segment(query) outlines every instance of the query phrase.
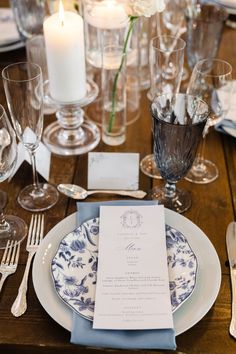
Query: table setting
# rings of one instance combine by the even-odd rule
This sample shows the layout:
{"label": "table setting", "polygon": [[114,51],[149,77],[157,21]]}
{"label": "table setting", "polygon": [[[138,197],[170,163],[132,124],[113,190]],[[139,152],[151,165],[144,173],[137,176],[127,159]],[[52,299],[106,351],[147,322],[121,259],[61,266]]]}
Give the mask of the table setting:
{"label": "table setting", "polygon": [[[176,0],[173,6],[166,1],[108,0],[52,1],[47,0],[25,5],[23,1],[5,1],[0,10],[0,24],[13,20],[18,39],[7,30],[0,59],[1,80],[0,87],[0,172],[1,178],[0,207],[0,274],[0,348],[3,352],[68,353],[122,352],[129,353],[164,352],[235,353],[235,225],[235,171],[236,165],[234,107],[235,76],[234,71],[236,52],[232,44],[235,36],[234,28],[227,26],[226,4]],[[199,46],[192,47],[191,21],[207,21],[200,16],[215,16],[219,24],[219,32],[203,31],[208,38],[218,37],[214,49],[196,36]],[[217,175],[213,178],[204,178],[198,183],[189,177],[199,157],[217,166]],[[182,19],[180,33],[176,26],[172,11],[178,11]],[[31,25],[23,31],[20,24],[24,16],[28,20],[32,17]],[[22,46],[14,47],[19,40]]]}

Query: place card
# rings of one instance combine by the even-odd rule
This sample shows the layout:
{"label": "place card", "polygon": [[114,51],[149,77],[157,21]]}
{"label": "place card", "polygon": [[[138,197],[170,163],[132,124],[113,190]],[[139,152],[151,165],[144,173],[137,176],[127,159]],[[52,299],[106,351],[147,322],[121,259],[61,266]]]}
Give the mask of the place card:
{"label": "place card", "polygon": [[156,329],[173,328],[173,322],[170,297],[167,258],[164,213],[164,207],[160,205],[150,205],[146,206],[100,206],[99,249],[97,279],[93,328],[104,329]]}
{"label": "place card", "polygon": [[99,189],[132,190],[137,190],[139,187],[139,153],[110,153],[92,152],[88,154],[88,189]]}

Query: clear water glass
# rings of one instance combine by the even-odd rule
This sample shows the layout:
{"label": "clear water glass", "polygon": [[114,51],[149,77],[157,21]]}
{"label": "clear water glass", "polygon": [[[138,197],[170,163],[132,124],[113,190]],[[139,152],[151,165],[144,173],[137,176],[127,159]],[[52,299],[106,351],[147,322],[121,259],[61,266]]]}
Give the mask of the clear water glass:
{"label": "clear water glass", "polygon": [[196,63],[200,60],[211,57],[212,58],[216,57],[219,47],[222,35],[222,31],[226,20],[228,16],[227,11],[221,6],[214,4],[205,3],[201,4],[197,4],[194,6],[187,8],[186,16],[187,30],[186,36],[187,50],[187,58],[190,69],[193,69]]}
{"label": "clear water glass", "polygon": [[208,120],[202,141],[199,151],[192,167],[186,177],[187,180],[194,183],[205,184],[212,182],[219,176],[219,172],[215,163],[205,158],[205,153],[206,135],[208,132],[210,127],[213,126],[226,117],[229,108],[232,90],[232,68],[230,64],[224,60],[208,58],[210,59],[204,59],[200,61],[195,65],[187,90],[188,93],[199,97],[208,103],[211,113]]}
{"label": "clear water glass", "polygon": [[17,28],[20,35],[23,40],[27,39],[36,34],[43,33],[43,23],[46,12],[46,0],[10,0],[10,4],[12,9]]}
{"label": "clear water glass", "polygon": [[[183,39],[168,35],[160,35],[152,38],[150,42],[149,57],[151,87],[148,93],[148,97],[151,101],[155,96],[167,93],[178,93],[181,82],[184,60],[184,52],[186,44]],[[153,154],[149,154],[142,159],[140,165],[141,171],[146,175],[153,178],[160,179],[161,177],[155,163]]]}

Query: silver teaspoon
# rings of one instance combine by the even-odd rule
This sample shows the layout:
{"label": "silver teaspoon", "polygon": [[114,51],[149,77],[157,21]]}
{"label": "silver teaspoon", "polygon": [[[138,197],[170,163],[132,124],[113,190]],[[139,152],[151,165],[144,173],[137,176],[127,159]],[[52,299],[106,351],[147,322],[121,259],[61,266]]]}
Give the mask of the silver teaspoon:
{"label": "silver teaspoon", "polygon": [[133,191],[110,190],[94,190],[88,191],[81,187],[73,184],[59,184],[57,187],[59,191],[67,196],[77,200],[82,200],[86,198],[88,196],[92,194],[98,193],[103,194],[114,194],[124,196],[128,196],[139,199],[143,199],[145,197],[147,193],[143,191],[139,190]]}

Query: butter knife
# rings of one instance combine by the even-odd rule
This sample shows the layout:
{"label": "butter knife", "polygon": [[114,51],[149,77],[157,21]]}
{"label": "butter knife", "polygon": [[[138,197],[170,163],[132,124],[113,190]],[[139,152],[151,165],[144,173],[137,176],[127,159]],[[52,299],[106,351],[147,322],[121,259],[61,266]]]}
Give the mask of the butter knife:
{"label": "butter knife", "polygon": [[229,330],[230,334],[236,339],[236,222],[232,222],[228,225],[226,235],[226,243],[230,268],[231,283],[232,293],[232,305],[231,320]]}

